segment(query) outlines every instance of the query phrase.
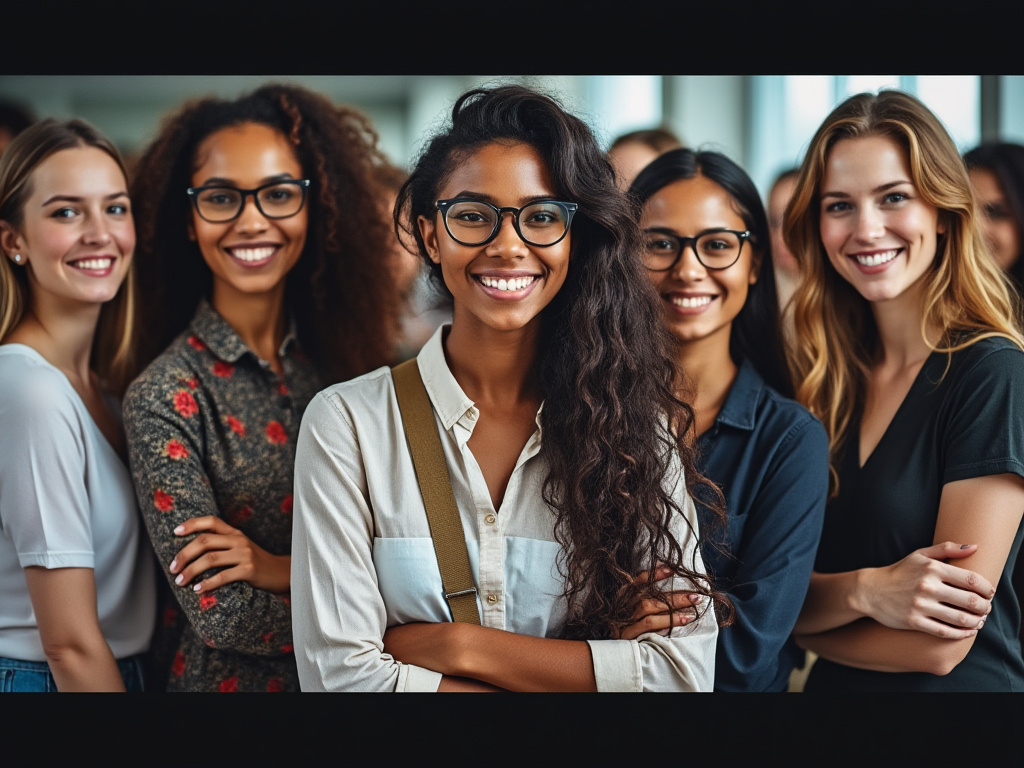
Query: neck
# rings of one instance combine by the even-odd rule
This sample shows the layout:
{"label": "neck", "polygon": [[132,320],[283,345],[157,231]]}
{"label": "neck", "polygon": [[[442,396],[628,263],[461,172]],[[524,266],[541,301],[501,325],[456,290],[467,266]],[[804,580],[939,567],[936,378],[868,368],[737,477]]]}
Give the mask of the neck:
{"label": "neck", "polygon": [[940,329],[936,327],[926,328],[926,339],[921,332],[921,322],[924,311],[924,294],[920,286],[915,286],[915,290],[908,290],[895,299],[871,303],[871,309],[878,329],[881,349],[880,362],[897,367],[911,366],[920,363],[929,356],[932,350],[929,344],[935,345],[940,337]]}
{"label": "neck", "polygon": [[215,284],[211,305],[235,331],[244,343],[260,357],[279,369],[278,352],[285,335],[284,282],[265,293],[249,294],[231,290],[218,280]]}
{"label": "neck", "polygon": [[66,374],[72,381],[86,383],[90,381],[90,358],[101,308],[101,304],[62,302],[47,294],[40,293],[32,298],[30,308],[6,341],[22,343],[32,347],[50,363]]}
{"label": "neck", "polygon": [[540,400],[536,375],[539,322],[532,323],[527,327],[505,332],[459,321],[456,316],[444,340],[446,360],[453,375],[467,395],[476,403],[500,403],[521,402],[528,399]]}
{"label": "neck", "polygon": [[[714,422],[738,373],[738,368],[729,354],[730,333],[723,333],[692,341],[680,342],[676,348],[676,360],[681,379],[677,384],[677,393],[680,398],[690,403],[694,409],[698,435],[707,430]],[[726,331],[732,330],[727,326]]]}

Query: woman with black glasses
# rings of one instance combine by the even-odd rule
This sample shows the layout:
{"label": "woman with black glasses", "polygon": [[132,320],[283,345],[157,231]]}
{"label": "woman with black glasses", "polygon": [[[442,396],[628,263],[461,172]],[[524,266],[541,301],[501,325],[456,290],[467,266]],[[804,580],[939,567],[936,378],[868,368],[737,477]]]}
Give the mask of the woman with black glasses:
{"label": "woman with black glasses", "polygon": [[706,534],[703,558],[729,595],[736,612],[735,624],[720,632],[715,673],[715,691],[786,691],[793,666],[801,664],[804,654],[790,637],[808,587],[822,524],[828,484],[828,443],[823,425],[795,401],[783,345],[767,217],[755,185],[742,168],[720,153],[679,149],[664,153],[641,171],[629,191],[640,207],[645,246],[642,257],[649,279],[659,294],[665,323],[673,335],[680,374],[679,396],[693,403],[701,470],[724,491],[728,526],[712,535],[708,529],[714,518],[701,502],[697,509]]}
{"label": "woman with black glasses", "polygon": [[[710,690],[718,625],[713,604],[722,598],[705,574],[699,548],[696,514],[688,488],[699,482],[691,448],[683,439],[691,412],[674,397],[667,335],[641,266],[639,229],[591,130],[549,98],[524,87],[471,90],[456,101],[450,125],[431,140],[397,198],[395,223],[410,232],[422,257],[453,298],[453,318],[424,345],[412,370],[425,389],[423,432],[440,440],[438,466],[429,475],[450,486],[461,528],[451,540],[467,557],[472,586],[446,592],[428,521],[396,398],[396,374],[386,367],[327,389],[314,398],[303,419],[296,456],[295,525],[292,577],[296,651],[302,690],[383,691],[528,690],[584,691]],[[480,622],[455,620],[460,592]]]}
{"label": "woman with black glasses", "polygon": [[171,117],[139,161],[135,190],[143,337],[138,363],[147,366],[125,394],[125,416],[135,486],[148,530],[172,594],[156,640],[168,658],[157,659],[158,683],[173,691],[296,691],[298,687],[291,635],[290,556],[294,446],[303,411],[314,394],[328,383],[358,375],[390,360],[398,297],[379,245],[390,236],[373,175],[381,162],[372,128],[362,116],[301,88],[269,85],[234,101],[211,99],[191,103]]}

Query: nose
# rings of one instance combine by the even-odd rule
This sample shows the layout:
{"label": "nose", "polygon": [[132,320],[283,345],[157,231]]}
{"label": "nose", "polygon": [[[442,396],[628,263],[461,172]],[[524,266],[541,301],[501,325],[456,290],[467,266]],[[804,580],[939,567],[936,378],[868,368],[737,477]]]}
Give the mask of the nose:
{"label": "nose", "polygon": [[108,224],[103,215],[93,215],[89,217],[87,226],[83,233],[83,241],[92,244],[105,245],[111,241],[111,236]]}
{"label": "nose", "polygon": [[856,221],[855,237],[864,242],[870,242],[884,235],[885,229],[884,216],[873,206],[867,205],[860,208],[857,214]]}
{"label": "nose", "polygon": [[491,254],[496,256],[521,257],[525,254],[527,247],[514,226],[514,214],[510,210],[500,213],[499,228],[495,237],[488,245],[488,249]]}
{"label": "nose", "polygon": [[696,281],[704,278],[707,274],[707,270],[696,256],[695,243],[689,242],[684,245],[679,258],[676,262],[671,271],[673,277],[685,282]]}
{"label": "nose", "polygon": [[259,209],[256,203],[255,193],[249,193],[244,196],[243,201],[243,207],[235,221],[235,227],[239,232],[260,231],[265,230],[268,226],[268,222],[266,218]]}

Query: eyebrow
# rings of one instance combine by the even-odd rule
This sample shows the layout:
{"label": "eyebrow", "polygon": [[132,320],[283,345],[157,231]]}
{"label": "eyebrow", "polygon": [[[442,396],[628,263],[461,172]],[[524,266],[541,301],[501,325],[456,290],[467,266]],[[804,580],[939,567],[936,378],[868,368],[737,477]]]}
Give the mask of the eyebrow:
{"label": "eyebrow", "polygon": [[[496,198],[488,194],[464,190],[453,196],[454,199],[468,198],[490,203],[497,207],[501,207],[495,202]],[[556,197],[554,193],[529,196],[520,200],[520,207],[522,207],[538,201],[552,200]]]}
{"label": "eyebrow", "polygon": [[[236,182],[234,180],[221,177],[210,177],[197,186],[220,186],[237,187]],[[288,172],[266,177],[257,184],[257,187],[280,181],[293,180],[297,179]]]}
{"label": "eyebrow", "polygon": [[[57,194],[42,202],[41,208],[56,202],[64,202],[79,203],[85,199],[78,196],[62,195]],[[125,190],[108,195],[103,199],[107,200],[111,200],[123,197],[128,197],[128,194]]]}
{"label": "eyebrow", "polygon": [[[903,185],[909,185],[913,186],[913,182],[906,180],[897,180],[880,185],[872,190],[872,194],[883,192],[895,187]],[[849,198],[850,194],[839,191],[828,191],[821,194],[822,199],[829,197],[842,198]]]}

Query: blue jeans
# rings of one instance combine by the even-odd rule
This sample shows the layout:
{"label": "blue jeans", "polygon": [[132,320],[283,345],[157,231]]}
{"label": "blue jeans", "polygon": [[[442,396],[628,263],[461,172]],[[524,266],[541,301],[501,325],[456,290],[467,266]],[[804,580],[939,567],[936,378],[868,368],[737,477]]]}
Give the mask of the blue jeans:
{"label": "blue jeans", "polygon": [[[0,693],[15,692],[57,692],[57,686],[46,662],[26,661],[0,657]],[[128,692],[143,692],[143,672],[141,656],[137,655],[116,661]]]}

